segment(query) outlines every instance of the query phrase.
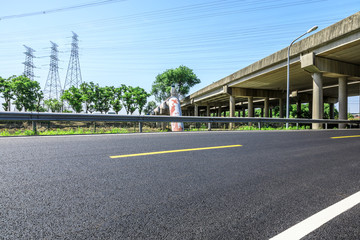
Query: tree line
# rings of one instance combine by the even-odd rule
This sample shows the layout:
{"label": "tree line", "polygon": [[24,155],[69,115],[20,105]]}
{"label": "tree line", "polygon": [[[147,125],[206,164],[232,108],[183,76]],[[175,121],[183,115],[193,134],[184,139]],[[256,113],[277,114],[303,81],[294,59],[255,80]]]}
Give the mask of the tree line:
{"label": "tree line", "polygon": [[[83,112],[88,113],[98,112],[103,113],[108,113],[111,109],[117,114],[124,108],[127,114],[133,114],[137,109],[140,115],[141,113],[150,114],[156,107],[170,96],[171,85],[176,85],[181,98],[189,93],[191,87],[200,83],[200,80],[193,71],[194,70],[182,65],[177,68],[167,70],[162,73],[157,75],[152,85],[151,94],[146,92],[143,88],[139,87],[128,86],[123,84],[117,87],[111,86],[102,87],[92,82],[84,82],[78,87],[73,86],[62,92],[60,99],[44,99],[44,94],[38,82],[30,79],[25,76],[12,76],[6,79],[0,77],[0,97],[4,98],[3,109],[10,112],[12,103],[18,111],[32,111],[43,112],[47,111],[56,112],[70,112],[68,108],[77,113]],[[153,101],[147,102],[147,98],[152,94],[157,102]]]}
{"label": "tree line", "polygon": [[0,97],[4,98],[3,109],[10,112],[12,103],[18,111],[32,111],[43,112],[47,111],[56,112],[72,112],[66,109],[68,105],[74,112],[78,113],[82,112],[89,113],[97,112],[104,113],[108,113],[111,109],[117,114],[124,108],[127,114],[133,114],[137,109],[140,115],[144,112],[147,113],[152,110],[153,103],[147,105],[147,98],[151,95],[142,88],[130,86],[122,84],[119,87],[109,86],[102,87],[92,82],[84,82],[78,87],[73,86],[62,93],[60,99],[44,99],[44,94],[40,86],[39,82],[30,79],[24,76],[12,76],[6,79],[0,77]]}

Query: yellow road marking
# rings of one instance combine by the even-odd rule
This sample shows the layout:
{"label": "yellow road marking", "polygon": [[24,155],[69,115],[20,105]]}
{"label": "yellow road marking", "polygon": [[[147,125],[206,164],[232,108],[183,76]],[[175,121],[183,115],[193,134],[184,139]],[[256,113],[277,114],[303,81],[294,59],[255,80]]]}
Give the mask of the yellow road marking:
{"label": "yellow road marking", "polygon": [[221,146],[209,147],[197,148],[185,149],[171,150],[165,151],[151,152],[145,153],[131,154],[114,156],[110,156],[110,158],[121,158],[130,157],[141,156],[152,155],[161,154],[172,153],[183,152],[196,151],[205,150],[216,149],[229,148],[240,147],[243,145],[229,145],[225,146]]}
{"label": "yellow road marking", "polygon": [[335,137],[331,137],[331,139],[335,139],[348,138],[353,138],[360,137],[360,135],[355,135],[351,136],[343,136]]}

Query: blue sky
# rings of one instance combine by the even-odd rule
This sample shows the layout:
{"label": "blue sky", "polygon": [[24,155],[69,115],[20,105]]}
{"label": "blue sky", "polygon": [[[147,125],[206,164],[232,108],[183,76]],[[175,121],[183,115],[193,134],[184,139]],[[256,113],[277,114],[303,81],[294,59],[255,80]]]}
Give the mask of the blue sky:
{"label": "blue sky", "polygon": [[[36,50],[34,64],[38,67],[34,71],[40,84],[44,88],[49,69],[50,41],[59,44],[59,73],[62,86],[64,83],[70,54],[72,30],[79,35],[80,61],[83,81],[96,82],[103,86],[108,85],[117,86],[121,84],[140,86],[149,91],[156,75],[168,69],[184,65],[192,68],[202,82],[190,91],[196,91],[289,45],[292,40],[316,24],[322,29],[359,11],[360,5],[359,0],[254,0],[250,1],[226,0],[115,0],[111,3],[26,17],[0,19],[0,76],[5,77],[22,74],[24,70],[24,44]],[[104,0],[31,0],[1,1],[0,17],[63,8],[88,3],[100,2]],[[359,98],[350,98],[349,107],[350,112],[359,112]]]}

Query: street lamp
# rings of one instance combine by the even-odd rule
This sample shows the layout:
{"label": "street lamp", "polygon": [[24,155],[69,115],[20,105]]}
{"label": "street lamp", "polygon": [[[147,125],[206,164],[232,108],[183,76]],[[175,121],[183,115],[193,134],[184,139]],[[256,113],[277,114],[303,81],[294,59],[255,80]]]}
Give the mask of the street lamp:
{"label": "street lamp", "polygon": [[[306,32],[297,38],[293,41],[291,43],[288,48],[287,63],[287,93],[286,110],[286,117],[288,120],[289,116],[289,87],[290,69],[289,71],[290,65],[290,49],[291,47],[296,41],[304,36],[309,33],[316,30],[318,27],[319,26],[315,26],[311,28]],[[287,121],[286,126],[287,129],[289,127],[289,123]]]}

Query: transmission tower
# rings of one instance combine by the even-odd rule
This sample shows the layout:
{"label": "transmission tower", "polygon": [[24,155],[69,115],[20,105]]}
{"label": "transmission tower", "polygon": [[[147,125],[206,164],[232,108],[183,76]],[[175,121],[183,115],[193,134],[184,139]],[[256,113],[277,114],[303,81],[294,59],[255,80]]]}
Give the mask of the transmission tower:
{"label": "transmission tower", "polygon": [[68,89],[72,86],[79,87],[79,86],[82,82],[81,69],[80,71],[79,53],[78,40],[78,36],[76,33],[72,32],[73,33],[72,40],[72,46],[70,58],[68,67],[64,86],[64,90]]}
{"label": "transmission tower", "polygon": [[33,63],[33,59],[34,57],[33,52],[34,54],[35,50],[25,45],[22,45],[25,47],[26,51],[25,53],[24,51],[25,57],[25,62],[23,62],[24,66],[24,76],[28,77],[29,79],[34,80],[34,73],[33,69],[36,68]]}
{"label": "transmission tower", "polygon": [[58,45],[55,43],[51,42],[52,46],[51,49],[50,62],[50,66],[48,75],[46,83],[44,90],[44,98],[47,99],[51,99],[51,98],[60,100],[59,99],[61,95],[62,91],[60,79],[59,77],[58,64],[59,59],[58,58],[58,48],[57,50]]}

